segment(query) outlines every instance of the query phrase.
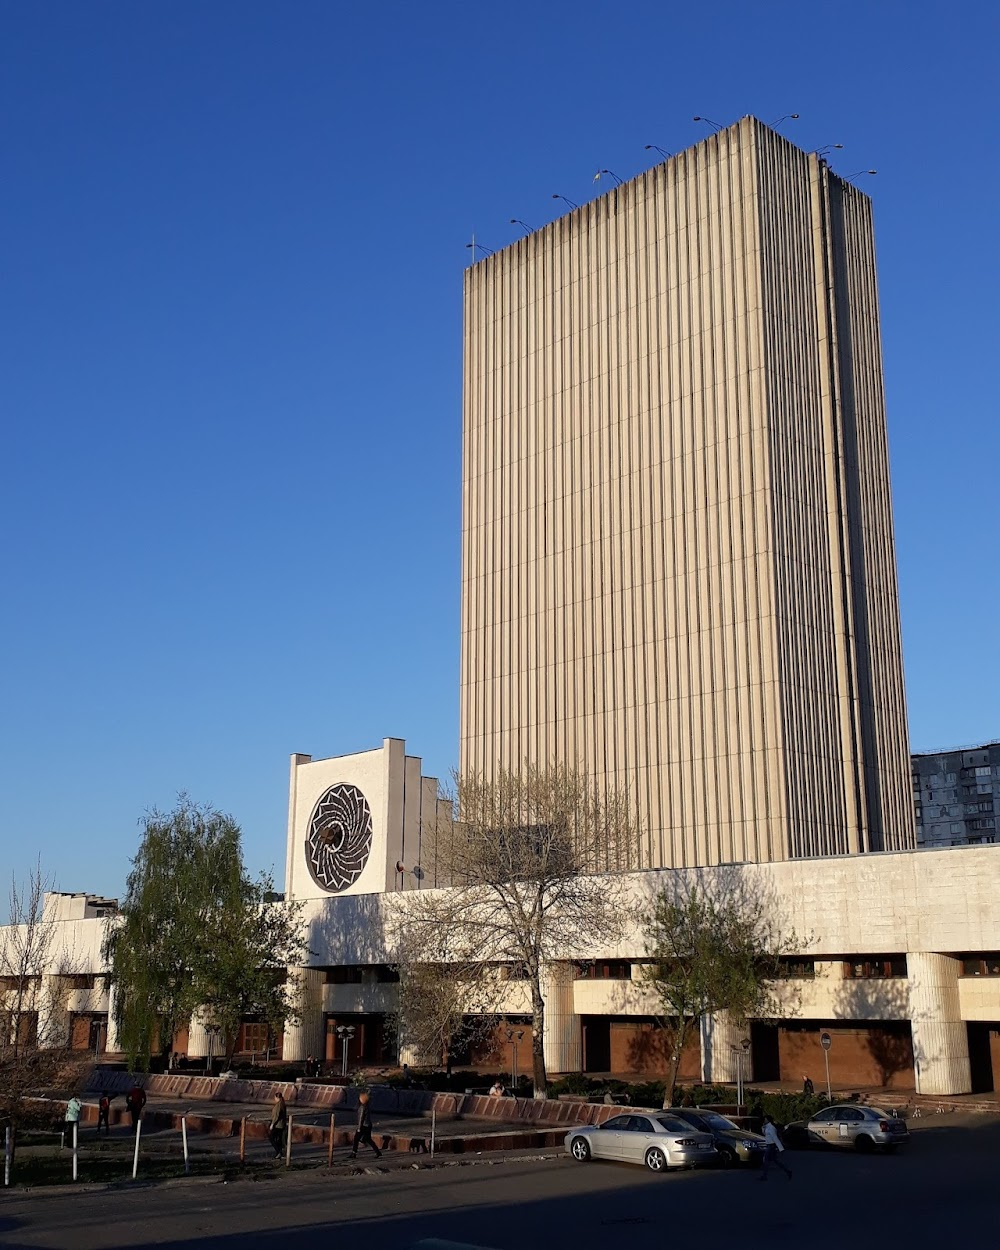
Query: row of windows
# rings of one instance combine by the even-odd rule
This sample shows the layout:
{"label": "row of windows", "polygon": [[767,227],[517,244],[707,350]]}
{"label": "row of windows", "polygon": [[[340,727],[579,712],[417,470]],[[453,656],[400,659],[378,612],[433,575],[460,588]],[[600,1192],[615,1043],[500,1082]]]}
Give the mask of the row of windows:
{"label": "row of windows", "polygon": [[907,977],[907,964],[905,955],[873,955],[852,958],[844,963],[844,979],[874,979],[903,978]]}
{"label": "row of windows", "polygon": [[1000,952],[991,952],[993,953],[968,955],[962,958],[962,975],[968,977],[984,976],[995,977],[1000,977]]}
{"label": "row of windows", "polygon": [[377,982],[399,982],[399,975],[396,970],[385,965],[346,965],[327,968],[325,980],[327,984],[357,984]]}

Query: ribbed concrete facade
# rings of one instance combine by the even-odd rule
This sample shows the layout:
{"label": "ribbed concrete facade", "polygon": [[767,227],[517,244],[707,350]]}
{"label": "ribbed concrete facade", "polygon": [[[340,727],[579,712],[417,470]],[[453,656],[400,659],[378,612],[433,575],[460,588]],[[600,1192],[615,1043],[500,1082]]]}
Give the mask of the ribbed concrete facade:
{"label": "ribbed concrete facade", "polygon": [[781,137],[750,117],[467,270],[465,293],[461,770],[486,772],[523,761],[576,761],[591,774],[631,789],[647,831],[649,866],[682,866],[908,847],[913,836],[870,200]]}

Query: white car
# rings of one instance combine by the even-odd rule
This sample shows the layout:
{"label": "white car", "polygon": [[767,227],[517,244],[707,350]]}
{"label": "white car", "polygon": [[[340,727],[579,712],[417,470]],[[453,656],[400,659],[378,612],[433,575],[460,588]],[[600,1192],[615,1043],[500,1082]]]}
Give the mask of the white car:
{"label": "white car", "polygon": [[566,1151],[580,1163],[595,1158],[615,1160],[643,1164],[653,1172],[663,1172],[671,1168],[691,1167],[717,1162],[718,1155],[712,1135],[698,1130],[665,1112],[661,1114],[652,1112],[643,1114],[635,1113],[616,1116],[599,1125],[576,1128],[569,1131],[565,1140]]}

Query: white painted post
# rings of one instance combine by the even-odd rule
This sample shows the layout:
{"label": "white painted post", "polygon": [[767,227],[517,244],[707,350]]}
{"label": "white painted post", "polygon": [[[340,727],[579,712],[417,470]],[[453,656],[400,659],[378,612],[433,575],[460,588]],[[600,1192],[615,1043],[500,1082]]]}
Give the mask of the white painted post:
{"label": "white painted post", "polygon": [[138,1119],[136,1127],[135,1145],[134,1152],[132,1178],[136,1179],[138,1166],[140,1142],[142,1120]]}
{"label": "white painted post", "polygon": [[287,1122],[286,1131],[287,1135],[286,1140],[286,1153],[285,1164],[286,1168],[290,1168],[292,1141],[293,1117],[290,1113],[287,1118]]}
{"label": "white painted post", "polygon": [[12,1130],[9,1124],[5,1131],[5,1153],[4,1176],[4,1182],[5,1188],[9,1186],[10,1182],[12,1159]]}
{"label": "white painted post", "polygon": [[435,1151],[436,1123],[436,1109],[432,1107],[432,1114],[430,1150],[430,1155],[433,1159]]}
{"label": "white painted post", "polygon": [[78,1179],[78,1122],[73,1120],[72,1129],[72,1178],[74,1182]]}
{"label": "white painted post", "polygon": [[181,1123],[182,1131],[184,1166],[185,1174],[189,1174],[190,1170],[187,1132],[186,1121],[186,1115],[183,1114]]}

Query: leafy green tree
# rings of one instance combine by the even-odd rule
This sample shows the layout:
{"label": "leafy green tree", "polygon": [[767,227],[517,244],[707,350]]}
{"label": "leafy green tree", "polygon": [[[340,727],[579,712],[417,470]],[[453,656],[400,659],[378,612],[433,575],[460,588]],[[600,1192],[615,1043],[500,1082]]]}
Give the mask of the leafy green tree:
{"label": "leafy green tree", "polygon": [[305,952],[300,906],[274,900],[271,878],[250,879],[242,862],[241,831],[232,817],[181,795],[173,812],[150,811],[142,821],[143,833],[118,914],[109,922],[103,949],[115,989],[115,1018],[121,1047],[135,1067],[146,1068],[155,1049],[166,1054],[177,1031],[197,1013],[204,1022],[221,1028],[229,1039],[230,1057],[236,1044],[240,1020],[248,1014],[264,1018],[278,1030],[285,1019],[295,1019],[295,982],[285,980],[287,966],[302,963]]}
{"label": "leafy green tree", "polygon": [[773,904],[753,878],[739,872],[719,870],[713,874],[675,875],[659,892],[645,917],[646,951],[650,961],[643,972],[660,1001],[665,1024],[671,1031],[671,1050],[663,1107],[672,1105],[681,1056],[686,1041],[703,1016],[726,1012],[737,1021],[772,1013],[774,1000],[773,987],[779,972],[779,955],[783,946],[795,949],[795,935],[781,933]]}

